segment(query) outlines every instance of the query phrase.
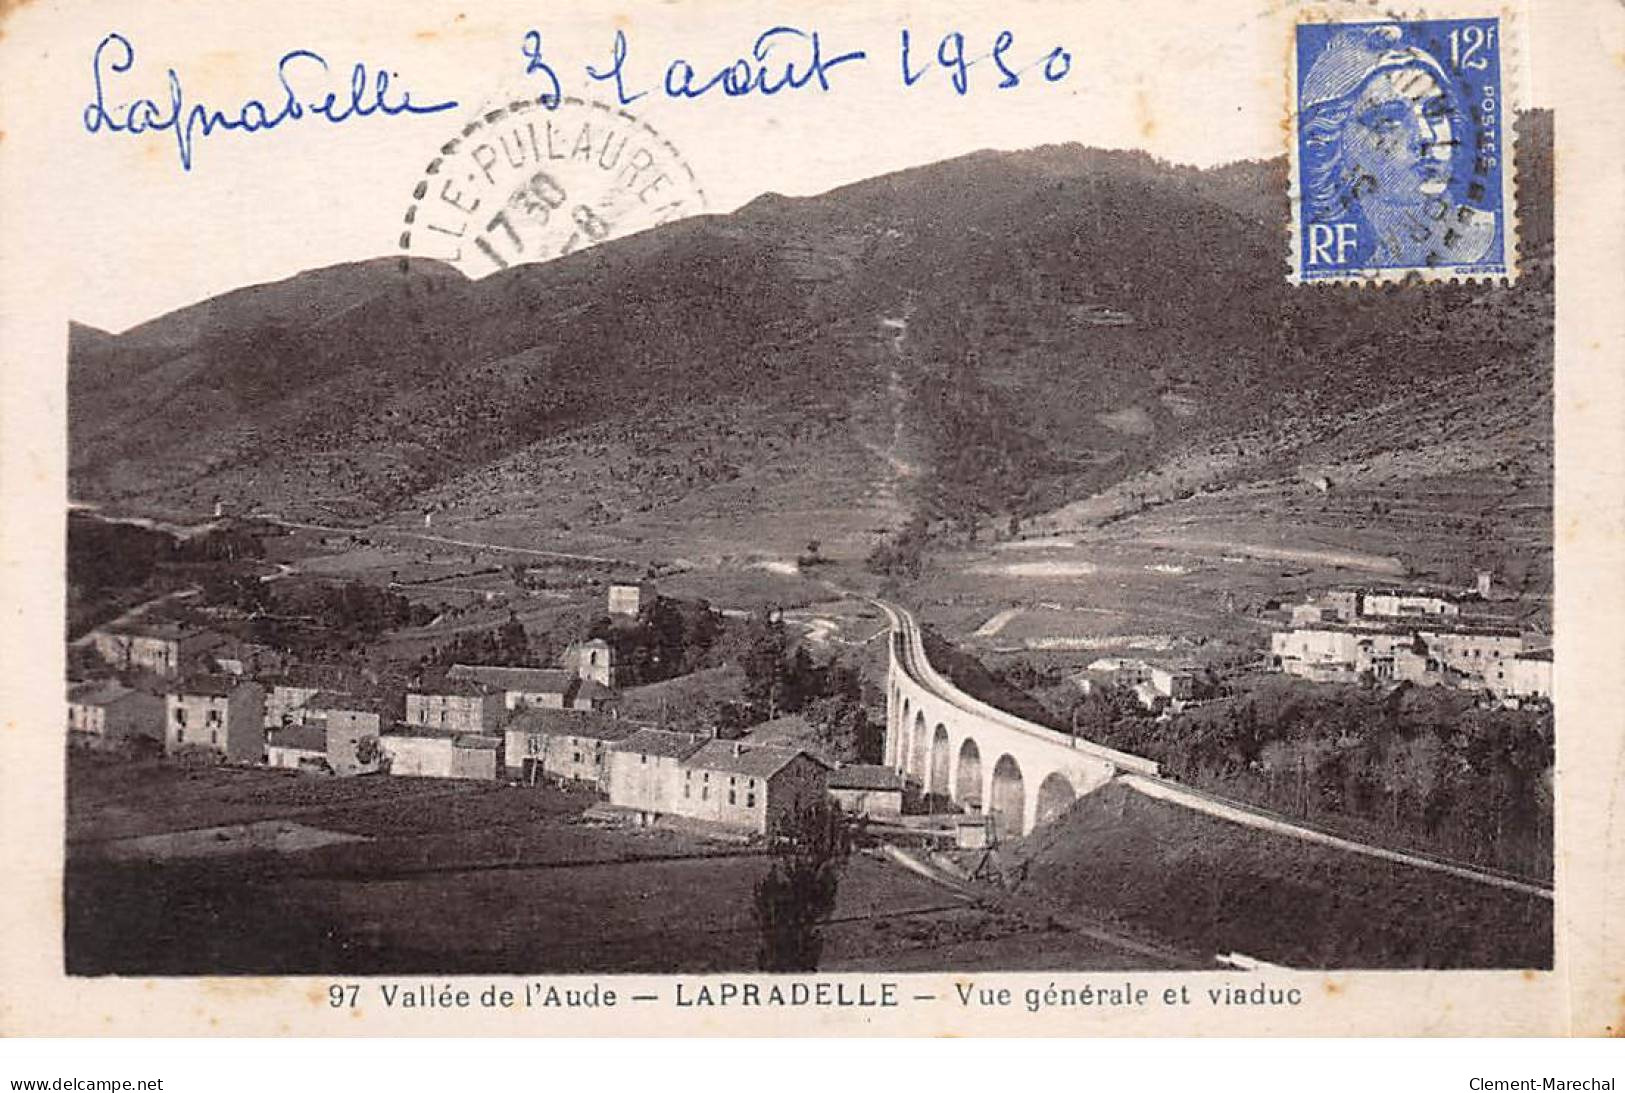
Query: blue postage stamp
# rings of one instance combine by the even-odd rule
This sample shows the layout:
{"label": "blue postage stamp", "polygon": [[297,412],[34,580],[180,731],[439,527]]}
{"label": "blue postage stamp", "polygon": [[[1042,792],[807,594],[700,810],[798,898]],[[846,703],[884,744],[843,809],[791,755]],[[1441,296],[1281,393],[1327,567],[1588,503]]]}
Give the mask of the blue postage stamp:
{"label": "blue postage stamp", "polygon": [[1292,146],[1293,280],[1301,282],[1510,277],[1514,274],[1516,211],[1512,206],[1512,112],[1504,94],[1505,52],[1499,17],[1303,25],[1296,28]]}

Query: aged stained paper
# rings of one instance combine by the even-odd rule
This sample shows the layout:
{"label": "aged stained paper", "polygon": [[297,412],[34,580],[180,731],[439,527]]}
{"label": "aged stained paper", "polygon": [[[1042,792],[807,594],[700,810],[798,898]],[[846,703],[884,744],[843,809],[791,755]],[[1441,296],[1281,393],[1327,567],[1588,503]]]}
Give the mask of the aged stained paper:
{"label": "aged stained paper", "polygon": [[408,15],[371,6],[19,5],[3,23],[4,684],[0,1029],[12,1034],[660,1035],[1609,1035],[1620,1031],[1621,505],[1620,9],[1600,4],[1082,3],[1004,5],[422,5]]}

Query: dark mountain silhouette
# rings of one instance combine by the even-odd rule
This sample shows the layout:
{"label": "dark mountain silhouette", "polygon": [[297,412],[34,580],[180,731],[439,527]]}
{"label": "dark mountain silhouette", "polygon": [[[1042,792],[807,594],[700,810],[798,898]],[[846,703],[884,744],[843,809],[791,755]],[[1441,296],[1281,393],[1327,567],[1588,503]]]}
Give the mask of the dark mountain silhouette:
{"label": "dark mountain silhouette", "polygon": [[[796,200],[767,194],[731,215],[684,221],[541,266],[521,266],[476,282],[439,263],[381,259],[308,272],[274,284],[243,288],[114,335],[75,325],[70,340],[70,469],[75,496],[176,511],[204,511],[215,498],[290,512],[314,498],[343,499],[358,516],[376,516],[478,493],[491,467],[522,476],[575,444],[625,443],[658,449],[676,432],[688,446],[677,477],[639,483],[645,506],[689,501],[775,459],[778,488],[793,490],[798,464],[784,449],[815,422],[818,449],[881,478],[907,464],[904,505],[963,523],[1044,510],[1126,479],[1178,454],[1277,437],[1259,459],[1289,462],[1306,435],[1331,459],[1325,424],[1364,407],[1417,401],[1458,411],[1451,429],[1500,435],[1538,471],[1550,457],[1551,117],[1536,113],[1522,119],[1518,152],[1524,252],[1518,285],[1438,285],[1412,290],[1287,285],[1285,166],[1279,159],[1204,170],[1166,165],[1144,154],[1055,145],[1017,153],[982,152]],[[1400,414],[1379,446],[1422,443]],[[1509,418],[1507,399],[1529,408]]]}

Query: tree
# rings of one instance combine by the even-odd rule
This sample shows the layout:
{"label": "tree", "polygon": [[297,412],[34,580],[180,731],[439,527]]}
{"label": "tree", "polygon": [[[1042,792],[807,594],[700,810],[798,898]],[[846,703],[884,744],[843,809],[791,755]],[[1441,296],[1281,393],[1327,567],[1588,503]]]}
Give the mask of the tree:
{"label": "tree", "polygon": [[818,969],[823,940],[820,928],[834,910],[840,871],[850,852],[850,834],[845,815],[839,805],[821,796],[793,812],[782,827],[771,867],[754,888],[754,911],[760,935],[759,966],[765,972],[810,972]]}

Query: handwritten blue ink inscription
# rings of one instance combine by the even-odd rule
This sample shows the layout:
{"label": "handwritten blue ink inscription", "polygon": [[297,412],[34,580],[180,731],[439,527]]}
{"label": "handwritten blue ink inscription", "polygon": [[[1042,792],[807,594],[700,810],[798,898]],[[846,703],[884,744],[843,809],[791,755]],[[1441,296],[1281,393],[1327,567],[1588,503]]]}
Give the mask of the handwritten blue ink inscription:
{"label": "handwritten blue ink inscription", "polygon": [[1296,125],[1298,214],[1296,276],[1301,280],[1348,278],[1379,271],[1440,270],[1462,275],[1508,273],[1500,20],[1491,18],[1348,24],[1307,24],[1297,27]]}
{"label": "handwritten blue ink inscription", "polygon": [[[836,51],[818,30],[782,25],[762,31],[739,57],[717,66],[679,57],[666,64],[658,84],[634,75],[632,62],[633,46],[624,30],[617,30],[607,62],[583,65],[587,80],[610,85],[619,106],[629,106],[655,90],[672,99],[771,97],[787,91],[833,92],[837,86],[831,75],[844,66],[863,67],[871,58],[865,49]],[[1020,86],[1024,75],[1037,67],[1045,83],[1056,84],[1072,72],[1072,53],[1057,44],[1024,66],[1016,62],[1016,34],[1005,29],[994,36],[987,52],[976,52],[965,34],[954,29],[918,47],[910,29],[900,30],[898,56],[902,87],[912,88],[933,74],[961,97],[971,93],[977,85],[972,73],[979,65],[991,70],[991,78],[982,82],[1002,91]],[[536,102],[551,109],[560,101],[561,81],[553,62],[543,57],[541,32],[532,28],[523,36],[522,53],[526,60],[526,74],[538,77],[543,85]]]}
{"label": "handwritten blue ink inscription", "polygon": [[388,116],[433,114],[456,108],[457,102],[449,100],[424,105],[412,101],[412,92],[390,86],[400,74],[380,69],[372,73],[359,62],[349,72],[348,88],[333,91],[331,66],[319,53],[301,49],[284,53],[275,66],[280,92],[268,102],[252,98],[227,109],[215,109],[203,103],[187,103],[180,76],[173,67],[167,70],[167,94],[161,98],[118,98],[107,76],[127,74],[134,66],[137,52],[128,38],[113,32],[99,42],[91,61],[95,100],[84,108],[82,119],[86,132],[135,135],[168,131],[173,135],[182,169],[189,172],[193,165],[196,140],[224,130],[251,134],[273,130],[288,122],[318,116],[335,125],[374,115]]}

